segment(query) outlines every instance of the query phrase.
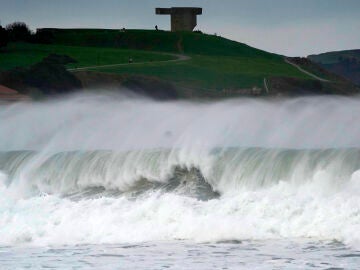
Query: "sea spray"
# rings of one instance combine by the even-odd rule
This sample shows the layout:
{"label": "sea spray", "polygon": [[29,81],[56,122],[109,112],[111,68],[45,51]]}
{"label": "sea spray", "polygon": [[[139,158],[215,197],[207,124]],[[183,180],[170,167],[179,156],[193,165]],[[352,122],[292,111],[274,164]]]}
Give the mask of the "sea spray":
{"label": "sea spray", "polygon": [[360,180],[359,176],[360,162],[360,98],[318,97],[276,100],[237,99],[214,102],[157,102],[151,100],[112,95],[91,95],[85,94],[44,102],[0,107],[0,176],[1,186],[0,227],[1,245],[29,244],[38,245],[121,243],[183,239],[202,242],[223,240],[305,238],[329,240],[335,239],[358,247],[360,239]]}
{"label": "sea spray", "polygon": [[360,113],[360,99],[341,97],[314,97],[283,100],[240,99],[217,102],[160,102],[144,99],[127,98],[120,96],[103,96],[86,94],[40,103],[20,104],[0,107],[0,151],[33,150],[48,152],[56,152],[86,150],[119,150],[123,151],[162,148],[180,148],[185,153],[192,153],[192,149],[196,149],[198,154],[211,148],[220,147],[249,147],[313,149],[326,148],[341,148],[360,147],[360,127],[357,123]]}

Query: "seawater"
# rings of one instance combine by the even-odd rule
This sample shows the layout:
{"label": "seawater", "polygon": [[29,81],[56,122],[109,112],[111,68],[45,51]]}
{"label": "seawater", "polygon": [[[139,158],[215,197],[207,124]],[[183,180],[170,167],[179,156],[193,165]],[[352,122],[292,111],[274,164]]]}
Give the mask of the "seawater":
{"label": "seawater", "polygon": [[360,264],[360,98],[322,97],[270,100],[239,99],[216,102],[158,102],[142,98],[113,95],[82,94],[38,103],[21,103],[0,107],[0,269],[167,269],[358,269]]}
{"label": "seawater", "polygon": [[87,245],[44,247],[29,248],[19,247],[4,247],[0,249],[1,269],[98,269],[102,270],[127,269],[251,269],[358,269],[360,261],[360,253],[336,241],[319,241],[298,239],[293,241],[289,240],[272,240],[252,241],[212,243],[197,243],[180,241],[164,242],[148,242],[136,244],[96,245]]}

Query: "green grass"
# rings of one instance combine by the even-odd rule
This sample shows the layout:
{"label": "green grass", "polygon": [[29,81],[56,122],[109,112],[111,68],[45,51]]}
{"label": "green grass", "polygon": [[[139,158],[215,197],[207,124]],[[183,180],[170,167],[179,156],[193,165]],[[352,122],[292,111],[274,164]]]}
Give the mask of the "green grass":
{"label": "green grass", "polygon": [[[263,80],[267,77],[277,76],[309,79],[311,78],[285,62],[282,56],[266,52],[247,45],[216,36],[189,32],[172,32],[145,30],[128,30],[124,32],[117,30],[95,29],[49,29],[53,34],[56,45],[10,44],[5,52],[0,53],[0,69],[7,69],[17,66],[25,66],[37,62],[50,53],[66,54],[80,62],[75,67],[127,63],[130,56],[137,62],[147,62],[146,64],[128,65],[97,69],[91,69],[108,73],[146,75],[173,82],[180,86],[215,91],[226,89],[233,90],[256,87],[263,88]],[[173,56],[164,55],[163,53],[183,53],[190,56],[190,60],[169,63],[160,61],[173,59]]]}
{"label": "green grass", "polygon": [[234,41],[217,36],[190,32],[177,32],[146,30],[129,30],[123,31],[111,29],[46,29],[53,34],[55,43],[64,45],[81,46],[107,47],[129,49],[136,49],[156,51],[178,53],[208,55],[239,56],[243,56],[267,58],[281,58],[281,56],[263,51],[249,46],[245,44]]}
{"label": "green grass", "polygon": [[89,46],[128,49],[136,49],[175,53],[183,53],[191,56],[192,60],[173,63],[158,63],[139,65],[131,65],[98,69],[93,70],[110,73],[146,75],[156,77],[174,82],[180,86],[219,90],[228,88],[233,89],[263,87],[263,81],[265,77],[278,76],[293,77],[307,79],[311,78],[290,65],[285,63],[282,56],[266,52],[235,41],[212,35],[188,32],[174,32],[147,30],[129,30],[123,31],[111,29],[47,29],[52,32],[56,43],[66,45]]}
{"label": "green grass", "polygon": [[131,65],[100,69],[96,71],[111,73],[128,74],[140,74],[158,77],[164,80],[168,80],[174,82],[179,85],[185,87],[192,87],[204,89],[212,89],[216,90],[229,89],[251,88],[255,86],[259,87],[263,87],[263,79],[266,77],[277,76],[294,77],[308,79],[308,76],[300,72],[295,68],[287,64],[281,59],[276,60],[272,59],[241,57],[217,56],[219,57],[207,56],[191,55],[193,59],[174,63],[152,63],[141,65]]}
{"label": "green grass", "polygon": [[10,43],[7,47],[0,50],[0,70],[7,70],[16,67],[25,67],[40,61],[45,57],[51,53],[64,54],[69,56],[78,61],[78,63],[69,65],[68,67],[82,67],[99,65],[103,65],[124,63],[128,63],[129,57],[133,59],[134,63],[139,62],[161,61],[174,59],[176,57],[169,55],[149,52],[134,50],[123,50],[111,48],[82,47],[76,46],[52,45],[47,45],[23,43]]}

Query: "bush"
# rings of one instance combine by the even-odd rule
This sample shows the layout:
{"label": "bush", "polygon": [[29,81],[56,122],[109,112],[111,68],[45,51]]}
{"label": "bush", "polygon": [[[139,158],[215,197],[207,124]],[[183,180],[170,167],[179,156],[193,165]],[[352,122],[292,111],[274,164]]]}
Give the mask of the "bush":
{"label": "bush", "polygon": [[6,29],[9,35],[9,40],[12,41],[19,41],[26,42],[31,40],[31,31],[27,25],[23,22],[15,22],[6,26]]}
{"label": "bush", "polygon": [[3,47],[7,46],[8,41],[9,37],[8,39],[8,33],[1,25],[0,28],[0,48]]}
{"label": "bush", "polygon": [[42,95],[53,95],[71,92],[82,88],[81,82],[70,72],[66,68],[64,64],[76,61],[69,56],[52,54],[43,59],[41,62],[35,64],[28,68],[17,68],[0,73],[0,83],[16,89],[22,93],[27,94],[35,89]]}
{"label": "bush", "polygon": [[25,76],[24,81],[27,85],[37,88],[41,90],[43,94],[48,95],[67,93],[71,92],[82,87],[80,81],[62,65],[57,63],[52,63],[48,61],[43,61],[30,67],[30,68]]}
{"label": "bush", "polygon": [[74,59],[66,55],[61,55],[52,53],[50,54],[42,60],[42,62],[51,64],[66,65],[72,63],[76,63],[78,62]]}

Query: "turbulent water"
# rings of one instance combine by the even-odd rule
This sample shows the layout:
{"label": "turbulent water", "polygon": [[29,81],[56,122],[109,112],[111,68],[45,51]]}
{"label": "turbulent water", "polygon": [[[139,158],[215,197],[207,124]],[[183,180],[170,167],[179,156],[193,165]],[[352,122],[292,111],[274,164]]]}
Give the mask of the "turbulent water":
{"label": "turbulent water", "polygon": [[142,98],[95,94],[71,96],[60,100],[0,106],[0,263],[4,269],[53,267],[61,269],[84,269],[93,267],[97,269],[159,269],[163,268],[186,269],[233,268],[270,269],[302,269],[306,268],[329,269],[336,267],[342,269],[357,269],[360,261],[360,98],[317,97],[282,100],[260,100],[244,99],[215,102],[157,102]]}

